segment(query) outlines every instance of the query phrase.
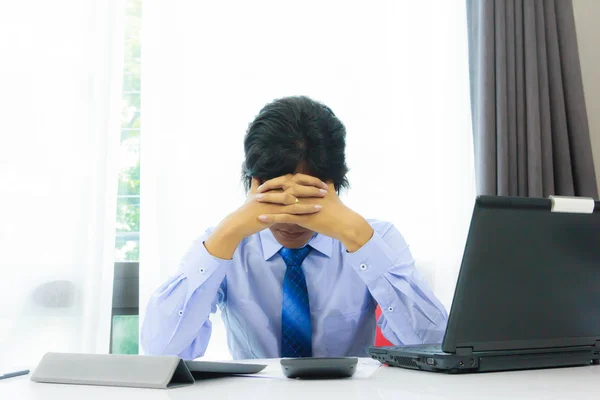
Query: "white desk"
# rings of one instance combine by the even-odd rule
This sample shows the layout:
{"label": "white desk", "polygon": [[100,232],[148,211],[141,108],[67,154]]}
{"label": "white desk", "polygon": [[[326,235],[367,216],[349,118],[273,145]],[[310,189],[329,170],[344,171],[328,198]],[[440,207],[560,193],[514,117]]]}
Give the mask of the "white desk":
{"label": "white desk", "polygon": [[[198,381],[192,386],[166,390],[43,384],[31,382],[27,376],[0,381],[0,400],[196,400],[221,399],[243,400],[296,399],[307,400],[330,399],[396,399],[400,400],[433,399],[541,399],[547,400],[600,399],[600,366],[571,368],[510,372],[455,375],[439,374],[388,367],[381,367],[370,378],[355,378],[342,380],[308,381],[254,377],[232,377]],[[271,360],[269,369],[278,367],[278,360]]]}

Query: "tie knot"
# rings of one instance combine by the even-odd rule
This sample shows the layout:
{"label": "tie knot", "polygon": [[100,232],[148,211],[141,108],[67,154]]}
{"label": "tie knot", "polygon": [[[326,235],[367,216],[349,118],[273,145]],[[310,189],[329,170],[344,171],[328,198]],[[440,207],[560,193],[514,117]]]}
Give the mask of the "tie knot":
{"label": "tie knot", "polygon": [[301,248],[295,249],[291,249],[282,247],[279,252],[283,259],[287,267],[294,266],[301,266],[304,260],[307,256],[311,250],[311,247],[307,245]]}

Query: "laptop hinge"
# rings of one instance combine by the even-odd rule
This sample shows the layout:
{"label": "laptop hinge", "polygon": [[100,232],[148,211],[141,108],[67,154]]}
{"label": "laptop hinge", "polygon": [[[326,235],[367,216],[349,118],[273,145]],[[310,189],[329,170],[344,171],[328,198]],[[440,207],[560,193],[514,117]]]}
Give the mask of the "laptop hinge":
{"label": "laptop hinge", "polygon": [[553,196],[549,196],[551,203],[551,212],[560,213],[574,213],[593,214],[595,206],[595,202],[593,198],[579,197]]}
{"label": "laptop hinge", "polygon": [[456,350],[456,354],[460,356],[465,356],[472,355],[473,351],[473,347],[457,347]]}

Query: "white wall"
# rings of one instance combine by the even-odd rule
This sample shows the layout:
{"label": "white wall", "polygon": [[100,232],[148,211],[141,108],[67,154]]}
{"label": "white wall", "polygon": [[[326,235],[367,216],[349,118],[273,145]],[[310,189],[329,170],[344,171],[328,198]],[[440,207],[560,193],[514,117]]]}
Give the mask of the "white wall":
{"label": "white wall", "polygon": [[600,187],[600,22],[600,0],[573,0],[575,18],[583,80],[590,131],[595,164],[596,175]]}

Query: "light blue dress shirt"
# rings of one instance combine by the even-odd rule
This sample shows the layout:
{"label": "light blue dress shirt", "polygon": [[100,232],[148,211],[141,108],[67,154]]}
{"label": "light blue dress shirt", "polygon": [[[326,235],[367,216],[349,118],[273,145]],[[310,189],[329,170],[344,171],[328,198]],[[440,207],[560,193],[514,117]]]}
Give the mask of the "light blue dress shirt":
{"label": "light blue dress shirt", "polygon": [[[367,347],[374,344],[375,330],[375,308],[378,303],[383,312],[378,322],[384,336],[394,344],[442,343],[448,314],[415,267],[408,245],[397,229],[391,223],[369,220],[375,234],[359,251],[348,253],[340,241],[318,234],[309,243],[313,249],[302,264],[308,288],[312,326],[313,357],[365,356]],[[278,251],[282,247],[268,229],[242,240],[231,260],[223,260],[209,255],[203,243],[210,233],[210,229],[194,243],[180,264],[178,273],[157,290],[150,299],[141,333],[141,343],[146,354],[157,355],[177,355],[184,359],[193,359],[204,355],[211,335],[210,313],[220,307],[227,332],[228,346],[234,359],[263,358],[280,358],[282,287],[286,266]]]}

